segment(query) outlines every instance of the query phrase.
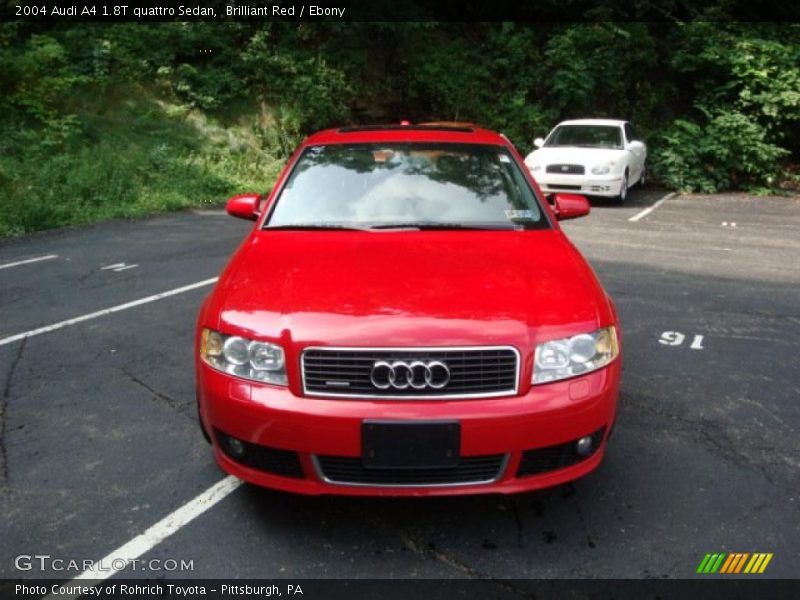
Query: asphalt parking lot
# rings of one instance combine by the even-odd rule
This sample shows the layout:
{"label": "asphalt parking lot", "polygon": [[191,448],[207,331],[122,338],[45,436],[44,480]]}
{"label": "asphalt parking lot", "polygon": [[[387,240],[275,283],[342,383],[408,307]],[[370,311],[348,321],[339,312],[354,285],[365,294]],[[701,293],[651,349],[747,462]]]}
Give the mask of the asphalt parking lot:
{"label": "asphalt parking lot", "polygon": [[[173,528],[149,545],[142,558],[193,560],[192,572],[123,572],[127,576],[157,577],[628,578],[692,578],[702,557],[709,552],[774,552],[764,577],[796,577],[800,560],[800,257],[800,199],[741,196],[671,197],[646,214],[665,191],[635,191],[625,208],[596,202],[589,217],[565,223],[563,228],[591,262],[617,304],[622,321],[625,365],[618,423],[601,468],[573,484],[528,495],[425,499],[363,499],[298,497],[241,485],[188,523]],[[224,479],[196,425],[191,338],[198,305],[250,224],[213,211],[172,215],[29,236],[0,246],[0,517],[0,576],[72,579],[78,572],[14,568],[14,556],[41,554],[68,559],[97,560],[114,552]],[[53,324],[60,327],[29,337],[16,336]],[[68,320],[114,308],[78,322]]]}

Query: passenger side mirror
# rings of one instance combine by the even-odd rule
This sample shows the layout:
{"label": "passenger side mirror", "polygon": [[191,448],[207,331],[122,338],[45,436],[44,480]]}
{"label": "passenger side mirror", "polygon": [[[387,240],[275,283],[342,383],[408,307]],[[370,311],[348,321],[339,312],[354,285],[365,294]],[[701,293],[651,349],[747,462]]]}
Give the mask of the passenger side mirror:
{"label": "passenger side mirror", "polygon": [[629,142],[628,147],[631,149],[643,149],[645,144],[641,141],[637,140],[633,140]]}
{"label": "passenger side mirror", "polygon": [[261,204],[263,200],[263,196],[259,194],[242,194],[231,197],[227,202],[226,210],[230,216],[256,221],[260,215]]}
{"label": "passenger side mirror", "polygon": [[564,220],[578,218],[589,214],[591,209],[590,204],[586,197],[580,195],[564,193],[557,193],[552,195],[552,202],[557,220]]}
{"label": "passenger side mirror", "polygon": [[538,137],[534,139],[533,143],[534,147],[539,148],[541,148],[544,144],[544,139],[540,137]]}

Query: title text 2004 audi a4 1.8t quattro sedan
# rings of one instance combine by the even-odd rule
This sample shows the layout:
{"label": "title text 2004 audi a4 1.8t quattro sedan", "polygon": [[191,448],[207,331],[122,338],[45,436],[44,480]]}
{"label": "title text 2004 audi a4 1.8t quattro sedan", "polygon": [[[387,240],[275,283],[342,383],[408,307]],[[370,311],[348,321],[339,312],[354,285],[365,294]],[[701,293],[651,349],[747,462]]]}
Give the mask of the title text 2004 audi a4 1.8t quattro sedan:
{"label": "title text 2004 audi a4 1.8t quattro sedan", "polygon": [[584,215],[590,210],[585,198],[563,194],[544,199],[515,148],[503,136],[477,127],[438,124],[328,130],[309,137],[294,153],[269,196],[243,195],[228,200],[229,213],[256,221],[200,310],[196,340],[198,405],[202,427],[222,468],[241,479],[267,487],[307,494],[406,495],[513,493],[546,487],[583,476],[599,465],[614,422],[620,375],[620,345],[616,309],[589,266],[560,230],[557,220]]}

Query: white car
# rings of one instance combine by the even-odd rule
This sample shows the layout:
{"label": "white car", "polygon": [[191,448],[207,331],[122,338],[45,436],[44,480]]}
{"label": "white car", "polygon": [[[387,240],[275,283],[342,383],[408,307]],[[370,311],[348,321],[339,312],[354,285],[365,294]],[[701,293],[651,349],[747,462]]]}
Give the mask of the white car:
{"label": "white car", "polygon": [[646,177],[646,145],[636,138],[634,130],[629,122],[609,119],[582,119],[560,122],[549,134],[546,139],[538,138],[534,141],[536,149],[526,157],[525,162],[534,178],[545,193],[565,191],[582,194],[615,198],[620,204],[625,202],[629,187],[638,184],[643,185]]}

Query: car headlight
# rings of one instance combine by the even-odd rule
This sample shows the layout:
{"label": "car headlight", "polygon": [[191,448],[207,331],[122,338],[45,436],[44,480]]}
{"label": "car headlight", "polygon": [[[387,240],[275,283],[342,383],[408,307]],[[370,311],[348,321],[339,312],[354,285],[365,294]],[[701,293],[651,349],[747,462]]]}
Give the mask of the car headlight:
{"label": "car headlight", "polygon": [[591,332],[542,343],[537,345],[535,351],[532,384],[538,384],[545,383],[581,375],[601,368],[607,365],[619,355],[619,347],[616,330],[614,325]]}
{"label": "car headlight", "polygon": [[531,172],[537,172],[541,170],[541,165],[533,165],[529,167],[529,168]]}
{"label": "car headlight", "polygon": [[601,175],[609,173],[614,163],[602,165],[597,165],[591,168],[591,172],[596,175]]}
{"label": "car headlight", "polygon": [[249,340],[239,336],[227,336],[208,328],[204,328],[201,335],[200,352],[201,358],[208,364],[214,368],[227,373],[256,381],[280,385],[287,385],[287,379],[285,367],[285,357],[283,349],[278,345],[271,343]]}

